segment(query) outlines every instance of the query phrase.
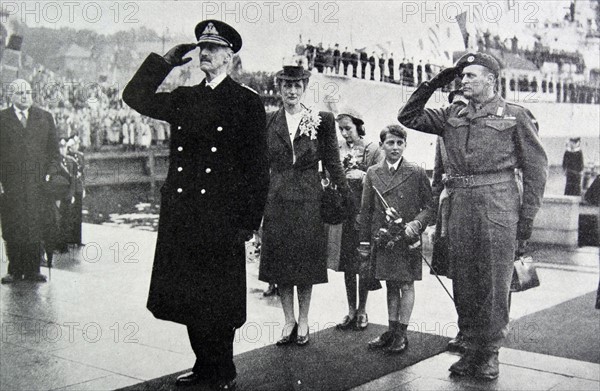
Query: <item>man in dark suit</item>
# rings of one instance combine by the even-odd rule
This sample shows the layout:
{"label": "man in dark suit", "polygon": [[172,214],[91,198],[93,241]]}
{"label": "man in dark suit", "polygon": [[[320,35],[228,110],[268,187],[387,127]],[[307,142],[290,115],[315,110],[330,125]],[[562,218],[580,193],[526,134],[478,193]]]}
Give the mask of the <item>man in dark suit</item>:
{"label": "man in dark suit", "polygon": [[356,78],[357,76],[357,71],[359,59],[359,55],[357,50],[356,49],[351,53],[350,57],[350,61],[352,65],[353,69],[352,70],[352,77]]}
{"label": "man in dark suit", "polygon": [[12,105],[0,112],[0,184],[4,192],[0,197],[0,213],[3,237],[5,241],[8,260],[8,274],[0,280],[4,284],[23,279],[38,282],[46,282],[46,277],[40,273],[40,263],[43,252],[42,243],[44,231],[44,215],[46,203],[43,182],[48,178],[59,159],[59,152],[55,124],[51,114],[33,105],[32,88],[27,81],[19,79],[12,82],[7,88],[7,94],[10,98]]}
{"label": "man in dark suit", "polygon": [[[169,122],[171,127],[170,163],[167,178],[161,190],[160,222],[148,302],[148,307],[155,317],[186,325],[196,361],[192,371],[177,378],[177,385],[205,384],[217,389],[231,389],[235,387],[236,370],[233,360],[233,341],[235,329],[241,327],[246,319],[245,241],[251,238],[253,231],[259,228],[268,189],[269,175],[267,158],[264,105],[257,94],[232,80],[226,73],[227,66],[242,46],[242,39],[234,28],[218,20],[204,20],[195,27],[197,43],[177,45],[162,57],[152,52],[123,91],[123,100],[141,114]],[[207,78],[194,87],[181,86],[170,92],[157,93],[157,89],[172,70],[192,60],[184,55],[200,46],[200,66]]]}
{"label": "man in dark suit", "polygon": [[422,61],[420,59],[419,62],[416,68],[417,78],[417,85],[420,85],[422,81],[423,71]]}
{"label": "man in dark suit", "polygon": [[395,79],[394,74],[395,71],[394,66],[394,58],[393,53],[390,53],[388,60],[389,80],[389,82],[393,83]]}
{"label": "man in dark suit", "polygon": [[375,80],[374,76],[376,63],[375,51],[374,50],[368,60],[370,69],[370,80]]}
{"label": "man in dark suit", "polygon": [[405,63],[407,59],[403,58],[399,65],[399,83],[404,86],[404,82],[406,75],[405,69],[406,65]]}
{"label": "man in dark suit", "polygon": [[366,52],[367,51],[361,50],[360,53],[361,73],[361,78],[364,79],[365,79],[366,72],[366,68],[368,61],[368,56]]}
{"label": "man in dark suit", "polygon": [[412,57],[407,63],[405,68],[407,76],[407,86],[414,86],[414,60]]}
{"label": "man in dark suit", "polygon": [[311,44],[311,40],[309,39],[306,46],[306,55],[308,63],[308,70],[312,69],[314,65],[315,47]]}
{"label": "man in dark suit", "polygon": [[339,44],[335,43],[335,48],[333,52],[333,60],[335,72],[336,75],[339,74],[340,63],[341,59],[341,54],[339,48]]}
{"label": "man in dark suit", "polygon": [[348,47],[346,47],[344,51],[342,53],[342,60],[344,76],[347,76],[347,70],[350,60],[351,53],[348,51]]}
{"label": "man in dark suit", "polygon": [[384,71],[386,59],[385,53],[382,52],[381,56],[379,57],[379,61],[380,77],[380,81],[382,81],[383,82],[385,78],[385,71]]}

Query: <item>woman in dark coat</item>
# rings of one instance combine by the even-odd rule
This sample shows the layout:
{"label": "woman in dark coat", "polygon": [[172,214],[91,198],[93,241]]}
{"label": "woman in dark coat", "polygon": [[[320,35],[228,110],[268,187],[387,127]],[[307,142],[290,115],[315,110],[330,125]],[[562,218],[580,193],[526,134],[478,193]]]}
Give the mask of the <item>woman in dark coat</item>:
{"label": "woman in dark coat", "polygon": [[[313,284],[327,282],[326,248],[327,244],[327,231],[320,215],[320,204],[322,191],[318,169],[320,159],[334,181],[347,195],[348,187],[340,161],[334,118],[330,112],[318,112],[307,109],[301,102],[311,73],[298,66],[286,66],[276,76],[284,107],[268,116],[267,123],[268,151],[271,171],[269,191],[264,216],[259,280],[278,284],[285,320],[282,339],[276,344],[281,345],[296,342],[299,346],[308,343],[308,314]],[[299,315],[297,323],[294,312],[294,285],[298,288]]]}

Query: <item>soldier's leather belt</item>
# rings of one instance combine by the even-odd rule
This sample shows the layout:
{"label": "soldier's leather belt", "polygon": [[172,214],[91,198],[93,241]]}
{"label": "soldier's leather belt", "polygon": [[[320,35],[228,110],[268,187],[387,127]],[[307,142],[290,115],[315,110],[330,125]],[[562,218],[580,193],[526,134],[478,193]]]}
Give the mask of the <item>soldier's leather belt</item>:
{"label": "soldier's leather belt", "polygon": [[515,179],[514,171],[503,171],[499,172],[459,176],[449,176],[445,179],[444,183],[447,188],[465,188],[481,186],[507,182]]}

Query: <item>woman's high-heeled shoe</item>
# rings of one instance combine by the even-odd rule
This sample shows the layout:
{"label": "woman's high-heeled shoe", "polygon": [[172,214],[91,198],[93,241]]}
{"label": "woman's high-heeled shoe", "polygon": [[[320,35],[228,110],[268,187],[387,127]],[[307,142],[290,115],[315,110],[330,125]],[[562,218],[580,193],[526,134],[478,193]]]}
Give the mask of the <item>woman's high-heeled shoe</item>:
{"label": "woman's high-heeled shoe", "polygon": [[281,339],[276,342],[276,346],[282,346],[290,344],[296,341],[297,339],[298,324],[296,322],[290,334],[287,336],[282,337]]}
{"label": "woman's high-heeled shoe", "polygon": [[356,316],[356,320],[355,329],[361,331],[366,329],[368,325],[368,317],[366,313],[364,314],[359,314]]}
{"label": "woman's high-heeled shoe", "polygon": [[300,346],[306,346],[309,342],[309,331],[307,331],[306,335],[303,336],[297,335],[296,342],[297,345]]}
{"label": "woman's high-heeled shoe", "polygon": [[336,328],[340,330],[347,330],[353,327],[356,322],[356,315],[355,313],[352,317],[349,315],[345,315],[341,323],[337,324]]}

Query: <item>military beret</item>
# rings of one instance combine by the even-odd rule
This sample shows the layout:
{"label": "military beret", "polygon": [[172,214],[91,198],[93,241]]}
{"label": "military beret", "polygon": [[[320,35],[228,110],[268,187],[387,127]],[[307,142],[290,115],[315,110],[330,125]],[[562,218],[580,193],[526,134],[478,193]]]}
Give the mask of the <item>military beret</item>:
{"label": "military beret", "polygon": [[492,56],[485,53],[478,53],[467,53],[460,58],[456,63],[455,67],[461,72],[466,67],[470,65],[480,65],[485,67],[491,71],[496,76],[498,76],[500,69],[500,65],[496,59]]}
{"label": "military beret", "polygon": [[205,43],[212,43],[218,45],[229,47],[236,53],[242,48],[242,39],[239,33],[231,26],[219,20],[204,20],[196,25],[195,30],[195,34],[198,44]]}

